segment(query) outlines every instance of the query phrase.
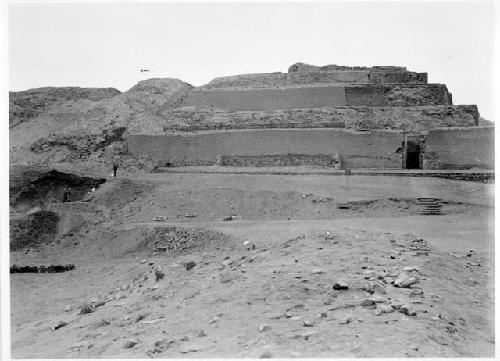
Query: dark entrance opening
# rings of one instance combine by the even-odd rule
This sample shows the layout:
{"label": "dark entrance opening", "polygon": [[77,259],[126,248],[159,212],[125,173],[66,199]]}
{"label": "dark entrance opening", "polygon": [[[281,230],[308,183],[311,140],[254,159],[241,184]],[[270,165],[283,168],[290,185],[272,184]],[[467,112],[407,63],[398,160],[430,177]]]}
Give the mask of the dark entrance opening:
{"label": "dark entrance opening", "polygon": [[406,148],[405,154],[406,162],[406,169],[420,169],[420,141],[419,137],[407,137],[405,142]]}

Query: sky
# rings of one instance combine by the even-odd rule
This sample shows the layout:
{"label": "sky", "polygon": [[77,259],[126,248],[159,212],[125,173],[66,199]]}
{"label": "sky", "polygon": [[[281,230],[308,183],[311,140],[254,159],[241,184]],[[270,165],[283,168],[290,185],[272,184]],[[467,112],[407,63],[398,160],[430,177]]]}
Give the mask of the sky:
{"label": "sky", "polygon": [[[428,73],[430,83],[444,83],[453,94],[454,104],[477,104],[482,117],[493,120],[493,86],[494,20],[493,1],[442,2],[406,2],[236,3],[87,3],[80,4],[48,3],[44,4],[16,3],[9,5],[9,90],[15,91],[44,86],[113,87],[125,91],[144,78],[178,78],[194,85],[202,85],[219,76],[247,73],[286,71],[291,64],[298,61],[318,65],[391,65],[406,66],[409,70]],[[140,73],[141,68],[151,69],[150,73]]]}

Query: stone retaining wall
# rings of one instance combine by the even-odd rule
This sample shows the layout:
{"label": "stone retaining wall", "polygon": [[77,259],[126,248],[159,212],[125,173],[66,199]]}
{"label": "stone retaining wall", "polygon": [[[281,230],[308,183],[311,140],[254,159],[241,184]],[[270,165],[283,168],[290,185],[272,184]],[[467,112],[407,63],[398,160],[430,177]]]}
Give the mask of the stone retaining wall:
{"label": "stone retaining wall", "polygon": [[316,166],[329,167],[335,169],[341,169],[340,160],[338,155],[330,155],[320,154],[316,155],[294,154],[288,153],[290,154],[276,155],[265,155],[251,156],[247,155],[243,156],[227,155],[223,155],[217,160],[218,165],[225,166],[250,167],[288,166],[312,165]]}
{"label": "stone retaining wall", "polygon": [[457,106],[403,107],[349,107],[255,111],[225,111],[207,107],[203,108],[181,108],[168,111],[164,113],[164,119],[156,122],[154,127],[148,124],[142,128],[140,123],[129,129],[130,134],[156,134],[174,130],[181,131],[228,129],[296,128],[343,128],[357,130],[382,130],[387,129],[411,132],[424,132],[434,128],[447,127],[466,127],[478,125],[479,114],[476,106],[461,105]]}

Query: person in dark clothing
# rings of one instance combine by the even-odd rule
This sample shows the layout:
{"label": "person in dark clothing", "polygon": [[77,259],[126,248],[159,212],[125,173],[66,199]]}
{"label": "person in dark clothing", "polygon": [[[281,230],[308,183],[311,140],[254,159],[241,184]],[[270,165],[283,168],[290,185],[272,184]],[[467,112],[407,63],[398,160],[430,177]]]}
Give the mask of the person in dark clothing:
{"label": "person in dark clothing", "polygon": [[116,177],[117,175],[118,164],[119,163],[115,162],[113,164],[113,177]]}
{"label": "person in dark clothing", "polygon": [[63,196],[63,202],[66,203],[64,202],[69,202],[70,200],[69,201],[70,195],[70,189],[67,185],[64,189]]}

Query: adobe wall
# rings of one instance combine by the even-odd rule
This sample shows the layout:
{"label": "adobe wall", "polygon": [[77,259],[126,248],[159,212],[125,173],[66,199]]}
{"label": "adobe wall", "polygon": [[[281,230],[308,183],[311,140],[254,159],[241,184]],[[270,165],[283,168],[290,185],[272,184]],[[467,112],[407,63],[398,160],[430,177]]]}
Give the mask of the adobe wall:
{"label": "adobe wall", "polygon": [[397,169],[401,168],[401,155],[398,151],[405,137],[402,133],[386,131],[360,132],[338,129],[264,129],[262,130],[242,130],[153,135],[129,135],[127,140],[128,150],[133,156],[138,157],[146,155],[163,162],[169,162],[173,165],[207,165],[216,164],[219,158],[224,155],[241,156],[263,156],[292,154],[299,155],[323,155],[340,156],[343,168],[374,168],[379,169],[392,168]]}
{"label": "adobe wall", "polygon": [[323,85],[309,86],[295,86],[271,88],[249,89],[244,88],[224,89],[198,90],[191,92],[183,102],[181,106],[210,107],[234,111],[245,110],[262,110],[329,107],[350,106],[413,106],[436,105],[449,105],[449,94],[445,85],[436,84],[424,85],[407,85],[396,86],[372,85],[342,86]]}
{"label": "adobe wall", "polygon": [[423,152],[423,169],[468,169],[475,168],[494,169],[494,127],[470,127],[468,128],[459,128],[437,129],[431,130],[426,137]]}
{"label": "adobe wall", "polygon": [[346,97],[344,87],[340,86],[317,86],[313,87],[268,88],[256,89],[223,89],[200,91],[193,91],[182,105],[199,107],[210,106],[217,108],[229,110],[266,110],[279,109],[302,108],[312,108],[328,106],[346,106]]}

